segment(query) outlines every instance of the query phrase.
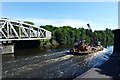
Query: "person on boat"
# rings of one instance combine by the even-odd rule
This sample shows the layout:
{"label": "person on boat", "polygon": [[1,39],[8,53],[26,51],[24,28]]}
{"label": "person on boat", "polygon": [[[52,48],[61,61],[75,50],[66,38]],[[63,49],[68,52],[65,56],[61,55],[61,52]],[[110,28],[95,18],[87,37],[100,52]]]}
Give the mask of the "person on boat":
{"label": "person on boat", "polygon": [[100,42],[101,41],[99,41],[96,39],[94,39],[93,49],[94,51],[98,51],[103,50],[103,48]]}
{"label": "person on boat", "polygon": [[97,39],[94,39],[93,43],[94,47],[99,46],[98,43]]}
{"label": "person on boat", "polygon": [[85,39],[84,41],[81,37],[80,40],[78,44],[78,49],[81,51],[87,51],[87,46],[85,42]]}

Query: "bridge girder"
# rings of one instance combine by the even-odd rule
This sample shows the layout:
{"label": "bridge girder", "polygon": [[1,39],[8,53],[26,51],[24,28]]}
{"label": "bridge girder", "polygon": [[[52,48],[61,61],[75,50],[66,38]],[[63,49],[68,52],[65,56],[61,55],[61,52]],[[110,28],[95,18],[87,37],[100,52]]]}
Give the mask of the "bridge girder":
{"label": "bridge girder", "polygon": [[30,40],[45,39],[51,39],[51,32],[42,28],[38,27],[34,25],[28,24],[21,21],[17,21],[8,19],[0,19],[0,41],[6,41],[21,40]]}

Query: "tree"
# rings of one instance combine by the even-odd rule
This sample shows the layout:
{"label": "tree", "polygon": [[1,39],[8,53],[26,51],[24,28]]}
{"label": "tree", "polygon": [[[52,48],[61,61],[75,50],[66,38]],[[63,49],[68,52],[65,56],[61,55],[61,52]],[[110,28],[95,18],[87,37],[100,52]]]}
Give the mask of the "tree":
{"label": "tree", "polygon": [[52,25],[46,25],[44,26],[39,26],[41,27],[48,30],[52,32],[52,40],[54,40],[60,44],[74,44],[72,43],[77,42],[81,39],[79,38],[85,39],[87,43],[93,43],[94,39],[98,39],[96,40],[101,41],[102,44],[106,44],[108,42],[113,43],[113,40],[114,36],[112,32],[113,31],[107,28],[106,30],[97,30],[93,32],[92,31],[92,30],[82,28],[76,29],[77,28],[73,28],[70,26],[57,27],[53,27]]}

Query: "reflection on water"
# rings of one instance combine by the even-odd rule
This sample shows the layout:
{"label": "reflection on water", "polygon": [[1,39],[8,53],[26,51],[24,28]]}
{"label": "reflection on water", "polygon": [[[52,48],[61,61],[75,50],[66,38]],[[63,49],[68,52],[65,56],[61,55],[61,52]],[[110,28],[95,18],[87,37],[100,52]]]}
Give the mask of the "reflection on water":
{"label": "reflection on water", "polygon": [[[70,47],[60,47],[60,46],[54,49],[50,49],[42,50],[38,48],[34,49],[30,49],[20,50],[16,51],[16,55],[15,57],[12,55],[11,54],[7,55],[3,55],[2,58],[2,68],[3,73],[2,74],[3,78],[69,78],[73,79],[74,78],[91,68],[94,67],[101,65],[104,62],[109,59],[109,55],[113,54],[112,53],[113,47],[108,47],[108,50],[105,50],[106,52],[103,51],[101,52],[85,55],[69,55],[65,53],[69,52]],[[31,53],[33,54],[30,54]],[[26,55],[23,55],[24,54]],[[31,55],[28,55],[29,54]]]}

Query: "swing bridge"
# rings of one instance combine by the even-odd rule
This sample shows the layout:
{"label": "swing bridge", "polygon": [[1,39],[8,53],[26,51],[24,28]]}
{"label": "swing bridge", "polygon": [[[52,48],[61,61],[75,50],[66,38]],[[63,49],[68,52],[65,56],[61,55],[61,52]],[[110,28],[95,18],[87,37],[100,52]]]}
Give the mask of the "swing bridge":
{"label": "swing bridge", "polygon": [[51,32],[47,30],[34,25],[29,24],[21,21],[12,20],[8,19],[0,19],[0,41],[6,41],[21,40],[31,40],[46,39],[51,39]]}

